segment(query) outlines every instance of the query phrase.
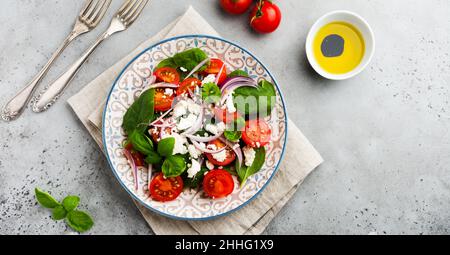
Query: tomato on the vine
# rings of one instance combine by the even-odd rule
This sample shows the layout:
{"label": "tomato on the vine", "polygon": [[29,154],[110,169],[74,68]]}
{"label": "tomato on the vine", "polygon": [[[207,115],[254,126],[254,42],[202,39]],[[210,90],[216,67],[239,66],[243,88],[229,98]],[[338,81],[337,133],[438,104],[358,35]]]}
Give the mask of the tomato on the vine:
{"label": "tomato on the vine", "polygon": [[227,12],[234,15],[241,14],[247,11],[252,3],[252,0],[221,0],[220,3],[223,9]]}
{"label": "tomato on the vine", "polygon": [[270,33],[275,31],[279,26],[281,22],[282,15],[280,10],[277,5],[275,5],[272,1],[266,0],[258,0],[257,4],[256,4],[251,13],[250,18],[250,24],[252,28],[256,31],[260,33]]}

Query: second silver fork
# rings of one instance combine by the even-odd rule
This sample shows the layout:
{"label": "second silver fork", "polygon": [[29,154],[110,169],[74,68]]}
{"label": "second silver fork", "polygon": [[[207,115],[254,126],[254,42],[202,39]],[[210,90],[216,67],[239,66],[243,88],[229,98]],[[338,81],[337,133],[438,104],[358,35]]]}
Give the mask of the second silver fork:
{"label": "second silver fork", "polygon": [[48,110],[57,100],[63,93],[64,91],[89,57],[102,42],[114,34],[125,30],[130,26],[131,26],[141,13],[148,2],[148,0],[127,0],[118,11],[113,18],[109,27],[97,40],[66,72],[39,94],[35,98],[32,109],[35,112],[42,112]]}

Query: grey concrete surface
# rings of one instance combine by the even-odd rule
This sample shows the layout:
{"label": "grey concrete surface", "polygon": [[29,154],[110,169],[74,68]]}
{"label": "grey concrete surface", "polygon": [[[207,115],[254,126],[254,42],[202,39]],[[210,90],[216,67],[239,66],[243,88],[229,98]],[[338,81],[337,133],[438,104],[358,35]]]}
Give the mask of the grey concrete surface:
{"label": "grey concrete surface", "polygon": [[[247,24],[247,16],[234,17],[223,14],[214,0],[152,0],[144,14],[130,30],[113,38],[102,45],[85,66],[59,103],[47,113],[37,115],[28,110],[19,121],[8,124],[0,122],[0,234],[62,234],[70,232],[63,223],[51,221],[49,212],[36,205],[33,195],[34,186],[49,190],[59,199],[68,194],[81,195],[82,208],[89,210],[95,218],[96,225],[88,234],[148,234],[152,233],[127,195],[112,175],[102,154],[64,101],[146,38],[154,34],[180,14],[191,4],[226,38],[240,43],[262,59],[278,79],[286,98],[289,115],[322,154],[326,162],[310,175],[293,198],[270,225],[265,234],[367,234],[373,232],[380,234],[450,234],[450,144],[449,139],[450,117],[449,98],[450,64],[450,2],[446,0],[398,0],[394,1],[372,0],[313,0],[289,0],[277,1],[284,14],[282,25],[278,31],[270,35],[262,36],[252,33]],[[38,71],[68,32],[82,1],[38,0],[5,0],[0,5],[0,101],[2,105]],[[306,63],[304,47],[307,31],[316,19],[327,12],[339,9],[351,10],[365,17],[374,30],[377,41],[376,53],[372,62],[365,72],[350,80],[335,82],[325,80],[317,76]],[[100,28],[77,41],[67,50],[49,74],[44,83],[52,80],[87,47],[108,23],[104,21]],[[122,1],[114,0],[109,17]]]}

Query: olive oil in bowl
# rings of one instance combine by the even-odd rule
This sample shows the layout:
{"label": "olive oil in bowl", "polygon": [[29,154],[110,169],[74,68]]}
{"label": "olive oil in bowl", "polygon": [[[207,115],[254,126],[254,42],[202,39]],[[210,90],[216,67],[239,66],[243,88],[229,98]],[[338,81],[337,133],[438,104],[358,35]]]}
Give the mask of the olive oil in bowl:
{"label": "olive oil in bowl", "polygon": [[365,45],[364,40],[359,30],[352,25],[346,22],[336,21],[338,22],[332,22],[322,27],[317,33],[313,43],[314,56],[318,64],[326,71],[333,74],[345,74],[355,69],[361,62],[365,53]]}

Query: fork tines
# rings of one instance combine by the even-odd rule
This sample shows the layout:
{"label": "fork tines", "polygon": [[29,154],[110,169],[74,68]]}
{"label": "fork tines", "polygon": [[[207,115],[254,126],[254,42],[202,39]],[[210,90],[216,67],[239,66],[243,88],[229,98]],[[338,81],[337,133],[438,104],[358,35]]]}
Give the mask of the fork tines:
{"label": "fork tines", "polygon": [[97,26],[98,24],[102,19],[108,9],[110,5],[112,0],[87,0],[84,7],[80,13],[80,19],[91,26]]}
{"label": "fork tines", "polygon": [[128,26],[132,24],[137,18],[140,14],[148,2],[148,0],[127,0],[122,6],[117,13],[117,15],[121,20],[123,22]]}

